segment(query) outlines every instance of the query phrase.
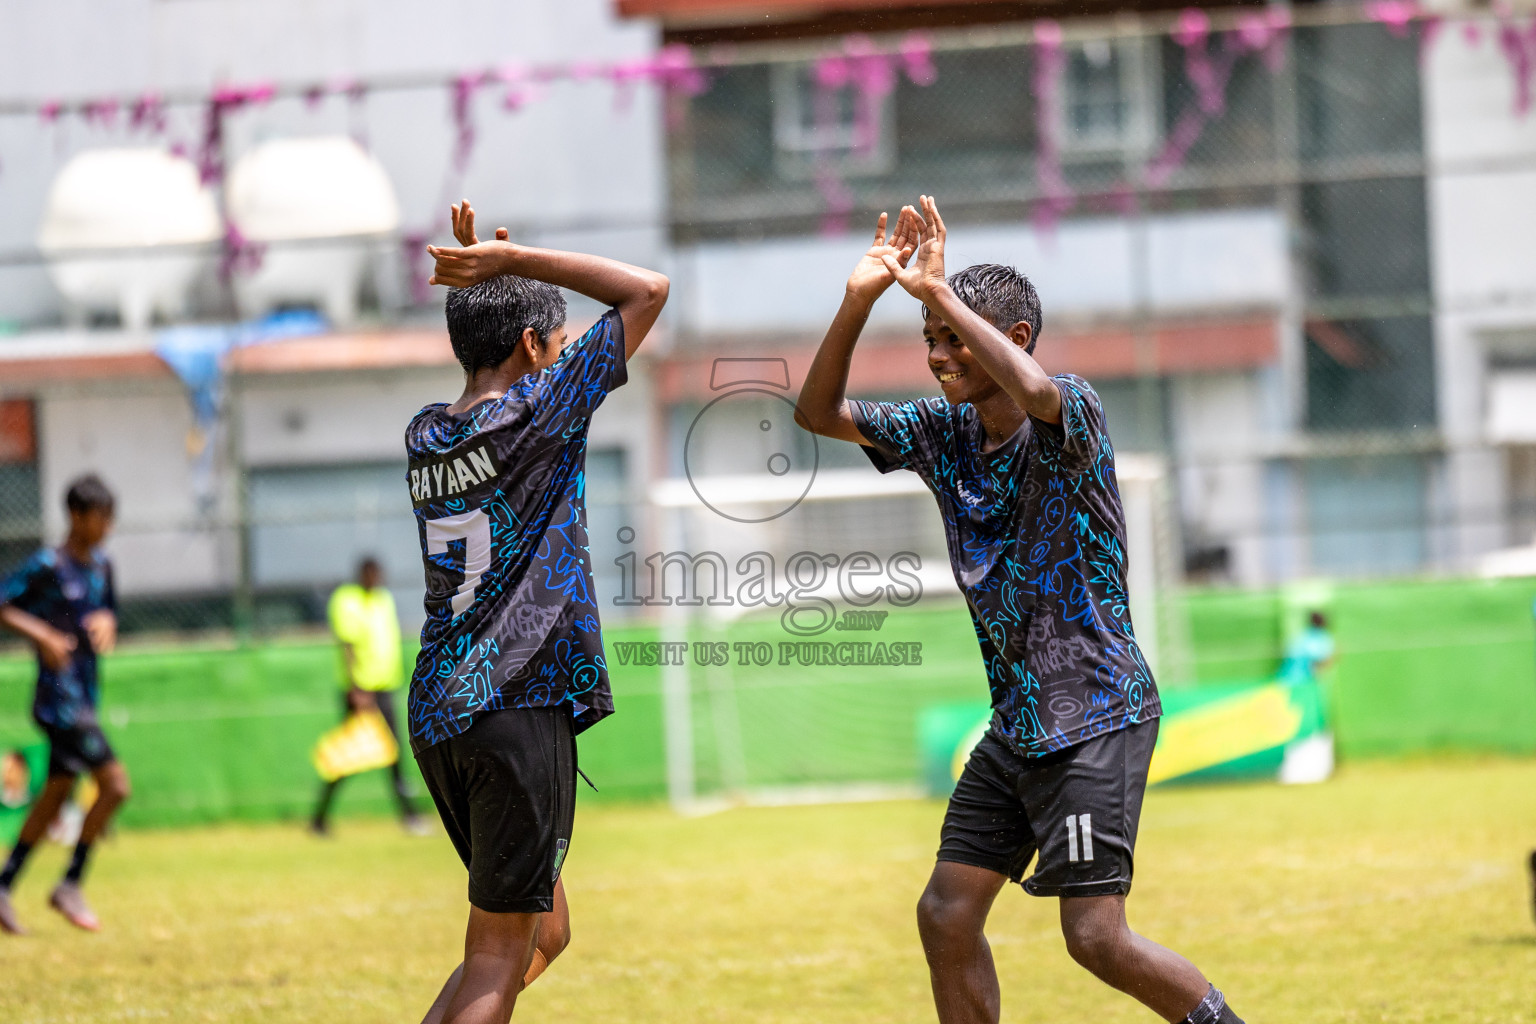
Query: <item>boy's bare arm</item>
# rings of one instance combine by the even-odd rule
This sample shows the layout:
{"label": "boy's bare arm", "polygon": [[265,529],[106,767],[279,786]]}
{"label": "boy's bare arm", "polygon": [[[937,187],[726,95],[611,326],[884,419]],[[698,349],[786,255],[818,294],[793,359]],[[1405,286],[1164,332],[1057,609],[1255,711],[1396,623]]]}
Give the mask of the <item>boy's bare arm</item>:
{"label": "boy's bare arm", "polygon": [[509,241],[506,229],[497,229],[495,241],[479,242],[474,233],[474,213],[467,200],[461,205],[452,207],[453,230],[462,247],[427,247],[436,262],[430,283],[464,288],[503,274],[515,274],[576,291],[606,305],[618,308],[623,323],[627,358],[631,357],[655,322],[669,295],[669,278],[659,273],[598,256],[518,245]]}
{"label": "boy's bare arm", "polygon": [[11,604],[0,606],[0,624],[31,641],[37,649],[40,658],[48,668],[58,671],[67,666],[76,646],[76,638],[59,630],[45,621]]}
{"label": "boy's bare arm", "polygon": [[887,256],[887,266],[902,287],[936,313],[955,332],[985,370],[1027,414],[1049,423],[1061,423],[1061,394],[1055,382],[1025,350],[959,299],[946,282],[944,260],[945,228],[932,196],[922,196],[921,201],[925,221],[922,231],[922,241],[907,268]]}
{"label": "boy's bare arm", "polygon": [[855,423],[846,399],[846,388],[854,348],[876,300],[894,280],[882,259],[889,255],[903,262],[917,241],[919,220],[912,207],[903,207],[890,240],[886,238],[887,214],[882,213],[878,220],[873,245],[856,266],[847,284],[843,301],[814,358],[797,400],[796,421],[803,428],[820,435],[860,444],[868,444]]}

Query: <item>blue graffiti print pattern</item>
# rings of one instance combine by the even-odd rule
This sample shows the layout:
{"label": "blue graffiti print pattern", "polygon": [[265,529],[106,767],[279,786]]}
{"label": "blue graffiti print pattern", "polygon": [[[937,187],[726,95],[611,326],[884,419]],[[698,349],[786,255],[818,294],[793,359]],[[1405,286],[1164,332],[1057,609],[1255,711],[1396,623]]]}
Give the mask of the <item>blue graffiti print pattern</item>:
{"label": "blue graffiti print pattern", "polygon": [[938,502],[954,575],[969,605],[991,692],[995,729],[1024,757],[1040,756],[1161,715],[1156,686],[1134,636],[1127,597],[1124,515],[1100,399],[1085,379],[1063,374],[1054,378],[1062,395],[1062,425],[1052,425],[1028,418],[1014,436],[989,453],[982,450],[985,435],[975,408],[934,399],[896,403],[851,402],[855,421],[867,440],[865,452],[883,473],[903,469],[919,473]]}
{"label": "blue graffiti print pattern", "polygon": [[580,732],[613,711],[592,575],[584,500],[587,433],[593,411],[626,377],[622,321],[612,309],[544,371],[523,377],[503,396],[455,416],[442,403],[424,408],[407,427],[408,484],[417,519],[427,585],[421,650],[412,679],[408,713],[412,747],[416,752],[464,731],[480,714],[503,709],[567,705]]}
{"label": "blue graffiti print pattern", "polygon": [[0,584],[0,605],[13,605],[76,639],[76,649],[68,665],[58,672],[40,663],[32,712],[35,722],[64,729],[93,721],[99,696],[97,659],[83,621],[94,611],[116,609],[111,562],[101,553],[94,553],[90,562],[82,565],[59,549],[43,549],[36,552]]}

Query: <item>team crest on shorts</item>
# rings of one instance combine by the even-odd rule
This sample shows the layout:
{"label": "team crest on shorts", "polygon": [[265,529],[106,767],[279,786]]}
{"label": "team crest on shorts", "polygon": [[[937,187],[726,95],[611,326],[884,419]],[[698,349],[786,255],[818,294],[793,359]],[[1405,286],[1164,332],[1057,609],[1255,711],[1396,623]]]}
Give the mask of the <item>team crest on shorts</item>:
{"label": "team crest on shorts", "polygon": [[556,840],[556,849],[554,861],[553,879],[558,880],[568,848],[568,840],[562,838]]}

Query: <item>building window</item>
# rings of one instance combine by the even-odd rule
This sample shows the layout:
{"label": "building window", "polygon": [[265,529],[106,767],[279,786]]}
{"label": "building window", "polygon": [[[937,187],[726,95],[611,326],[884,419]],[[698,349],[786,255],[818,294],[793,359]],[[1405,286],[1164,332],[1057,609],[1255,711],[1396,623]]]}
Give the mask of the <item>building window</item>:
{"label": "building window", "polygon": [[1312,571],[1345,576],[1362,576],[1412,572],[1422,568],[1426,555],[1426,467],[1424,459],[1410,454],[1311,459],[1306,463],[1304,479]]}
{"label": "building window", "polygon": [[1156,136],[1156,114],[1150,64],[1156,53],[1141,39],[1092,39],[1067,45],[1058,119],[1063,155],[1069,158],[1075,155],[1086,157],[1119,156],[1140,158],[1148,152]]}
{"label": "building window", "polygon": [[887,173],[892,169],[894,150],[891,128],[892,93],[878,97],[854,87],[826,87],[815,82],[815,67],[809,63],[780,64],[773,68],[774,110],[773,128],[776,152],[776,169],[782,178],[801,181],[828,170],[851,175],[874,175]]}
{"label": "building window", "polygon": [[381,560],[391,587],[415,593],[421,589],[422,573],[416,522],[412,512],[404,462],[371,462],[330,465],[253,468],[247,476],[252,583],[257,589],[290,588],[324,588],[352,578],[358,559],[369,554]]}
{"label": "building window", "polygon": [[1409,316],[1367,319],[1309,319],[1306,326],[1307,427],[1320,432],[1433,429],[1436,424],[1436,406],[1432,323],[1428,317]]}
{"label": "building window", "polygon": [[1296,70],[1296,98],[1300,157],[1311,164],[1364,159],[1376,161],[1393,154],[1419,161],[1422,157],[1424,116],[1421,99],[1419,44],[1411,33],[1400,38],[1371,24],[1301,27],[1294,31],[1292,63]]}

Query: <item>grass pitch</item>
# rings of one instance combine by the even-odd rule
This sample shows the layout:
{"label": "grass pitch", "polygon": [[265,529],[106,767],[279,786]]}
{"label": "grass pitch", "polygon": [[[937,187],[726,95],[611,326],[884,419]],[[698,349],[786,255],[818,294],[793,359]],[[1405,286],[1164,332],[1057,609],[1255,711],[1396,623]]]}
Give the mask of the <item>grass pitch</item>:
{"label": "grass pitch", "polygon": [[[1153,790],[1146,802],[1131,911],[1133,926],[1195,959],[1250,1022],[1536,1022],[1536,934],[1521,860],[1536,842],[1536,762],[1479,761],[1351,766],[1330,784],[1301,788],[1266,786]],[[107,927],[97,936],[72,931],[43,905],[65,851],[44,849],[29,866],[15,894],[32,936],[0,941],[0,1021],[27,1024],[77,1021],[394,1022],[417,1020],[456,960],[465,913],[463,873],[445,837],[411,840],[384,821],[341,821],[334,841],[312,840],[293,825],[127,833],[103,845],[87,888]],[[519,1020],[630,1022],[925,1021],[933,1020],[912,909],[932,863],[942,803],[914,802],[734,811],[685,821],[660,808],[582,807],[566,877],[573,908],[574,946],[519,1003]],[[1074,967],[1061,948],[1054,904],[1009,888],[1000,898],[989,929],[1003,985],[1005,1021],[1153,1022],[1155,1017]]]}

